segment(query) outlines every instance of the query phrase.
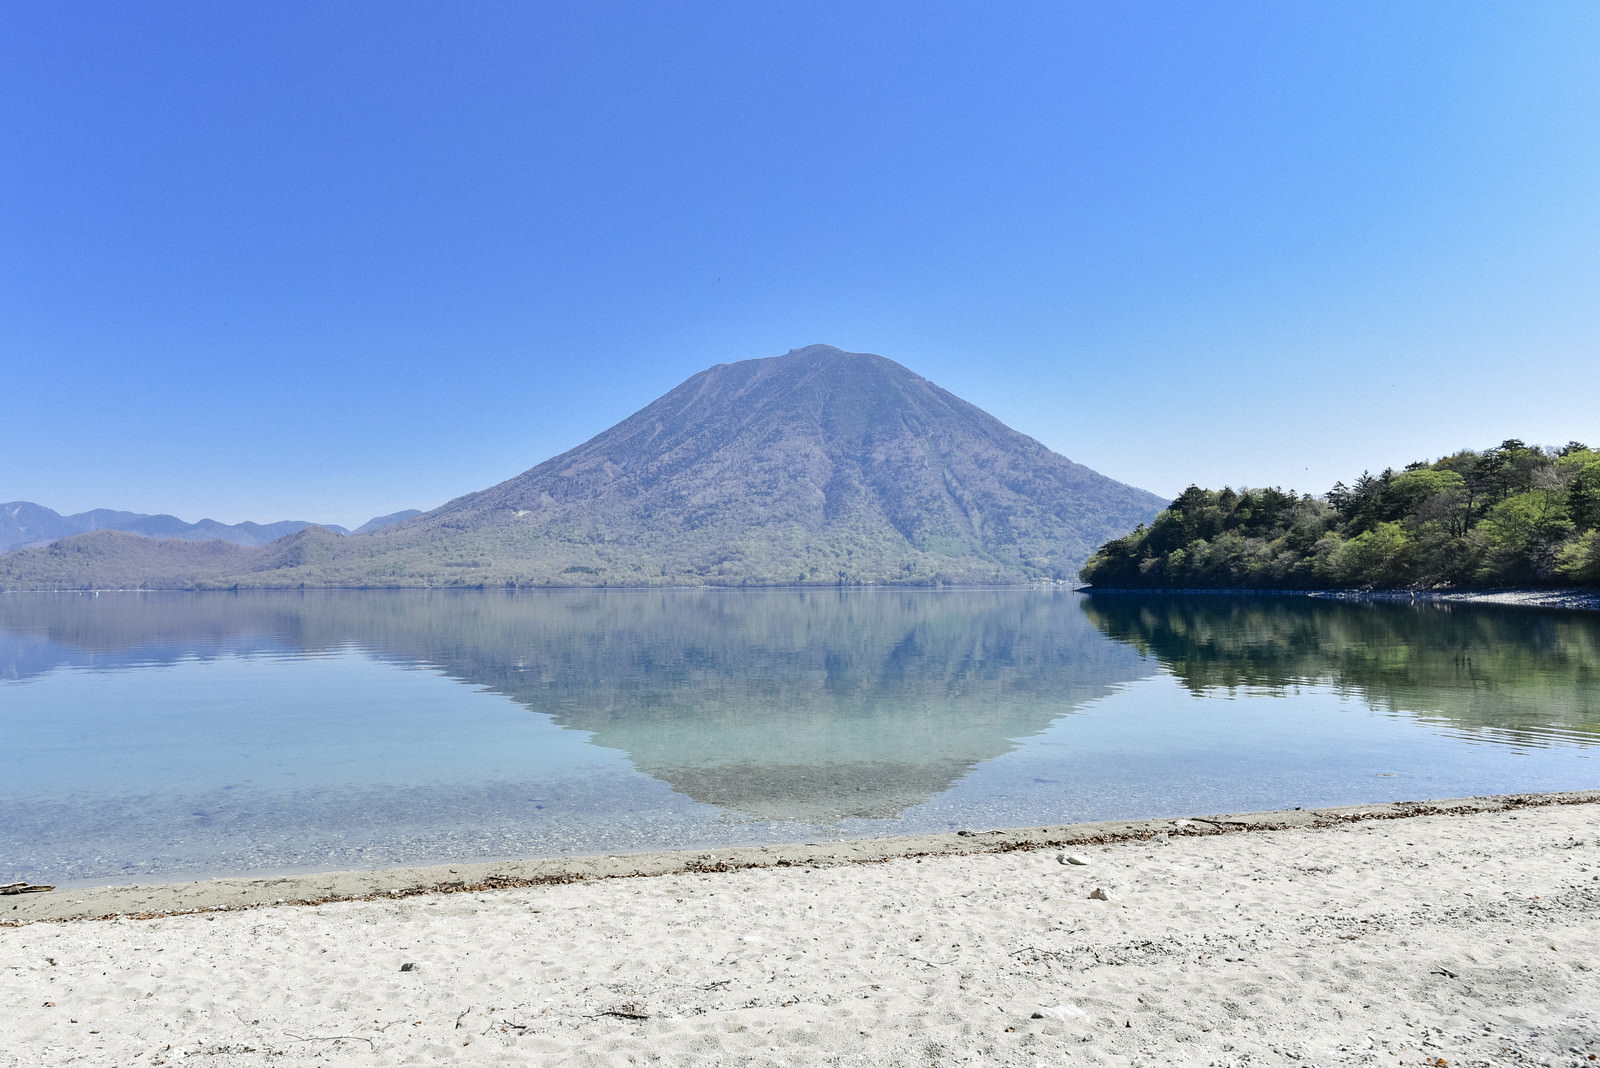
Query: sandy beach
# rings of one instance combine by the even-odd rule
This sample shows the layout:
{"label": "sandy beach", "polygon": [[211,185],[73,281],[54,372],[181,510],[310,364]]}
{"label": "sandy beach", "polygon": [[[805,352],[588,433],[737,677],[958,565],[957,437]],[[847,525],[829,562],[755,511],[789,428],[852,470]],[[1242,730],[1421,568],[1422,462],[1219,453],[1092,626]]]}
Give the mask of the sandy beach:
{"label": "sandy beach", "polygon": [[691,1064],[704,1065],[1186,1064],[1591,1065],[1600,1055],[1600,793],[1022,831],[724,852],[339,875],[66,891],[0,897],[1,1065]]}

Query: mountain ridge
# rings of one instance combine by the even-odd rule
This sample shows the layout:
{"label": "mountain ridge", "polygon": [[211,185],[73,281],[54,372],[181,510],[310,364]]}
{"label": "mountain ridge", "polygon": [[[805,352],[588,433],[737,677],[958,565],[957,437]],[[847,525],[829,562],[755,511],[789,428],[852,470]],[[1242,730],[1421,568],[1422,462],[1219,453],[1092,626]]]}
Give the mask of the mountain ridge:
{"label": "mountain ridge", "polygon": [[[177,539],[191,541],[218,540],[246,546],[264,545],[314,524],[309,521],[291,520],[263,524],[249,521],[229,525],[205,517],[192,524],[167,513],[150,514],[103,508],[66,515],[32,501],[0,502],[0,552],[48,543],[66,537],[98,530],[118,530],[158,539]],[[329,528],[348,533],[344,528],[329,524]]]}
{"label": "mountain ridge", "polygon": [[167,513],[151,514],[101,508],[66,515],[31,501],[0,502],[0,552],[42,545],[79,534],[102,530],[124,531],[150,538],[195,541],[218,540],[248,547],[262,546],[311,526],[321,526],[341,534],[367,532],[422,513],[414,508],[371,519],[353,532],[335,524],[320,524],[300,519],[262,523],[247,521],[228,525],[206,517],[191,524]]}

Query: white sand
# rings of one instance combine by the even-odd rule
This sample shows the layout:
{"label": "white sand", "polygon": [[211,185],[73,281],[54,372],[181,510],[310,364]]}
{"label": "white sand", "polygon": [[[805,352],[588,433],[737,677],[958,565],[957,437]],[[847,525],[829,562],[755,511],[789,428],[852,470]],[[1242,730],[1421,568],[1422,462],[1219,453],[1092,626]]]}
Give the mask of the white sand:
{"label": "white sand", "polygon": [[[1600,1052],[1600,804],[1589,802],[1213,835],[1068,847],[1090,864],[1060,864],[1058,849],[645,877],[306,906],[267,906],[155,918],[34,922],[0,929],[0,1064],[15,1065],[784,1064],[890,1065],[1001,1064],[1595,1064]],[[24,915],[19,898],[0,898],[8,916]]]}

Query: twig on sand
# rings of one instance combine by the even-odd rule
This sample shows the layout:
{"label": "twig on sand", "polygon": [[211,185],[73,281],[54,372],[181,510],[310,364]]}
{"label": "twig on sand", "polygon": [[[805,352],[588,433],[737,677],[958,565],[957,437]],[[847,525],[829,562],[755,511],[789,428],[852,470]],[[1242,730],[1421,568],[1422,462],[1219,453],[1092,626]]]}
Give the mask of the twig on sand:
{"label": "twig on sand", "polygon": [[497,1026],[504,1032],[512,1030],[516,1031],[519,1036],[524,1034],[533,1029],[532,1025],[519,1023],[506,1019],[502,1019],[498,1023],[492,1022],[482,1034],[486,1035]]}
{"label": "twig on sand", "polygon": [[584,1018],[616,1017],[625,1019],[640,1020],[650,1019],[650,1014],[638,1005],[630,1003],[593,1014],[587,1014]]}
{"label": "twig on sand", "polygon": [[289,1032],[284,1032],[290,1039],[300,1042],[333,1041],[349,1040],[364,1041],[375,1050],[375,1043],[372,1039],[361,1036],[340,1035],[334,1036],[299,1036]]}

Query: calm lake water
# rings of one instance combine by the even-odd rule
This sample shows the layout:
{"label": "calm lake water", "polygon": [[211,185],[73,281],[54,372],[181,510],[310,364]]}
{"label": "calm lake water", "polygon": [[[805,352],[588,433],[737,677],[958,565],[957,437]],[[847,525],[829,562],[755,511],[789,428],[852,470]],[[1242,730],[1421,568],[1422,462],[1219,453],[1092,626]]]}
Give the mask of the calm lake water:
{"label": "calm lake water", "polygon": [[1600,620],[1591,614],[1437,605],[1342,604],[1290,598],[1091,596],[1049,591],[680,591],[0,595],[0,876],[63,885],[806,840],[1600,786]]}

